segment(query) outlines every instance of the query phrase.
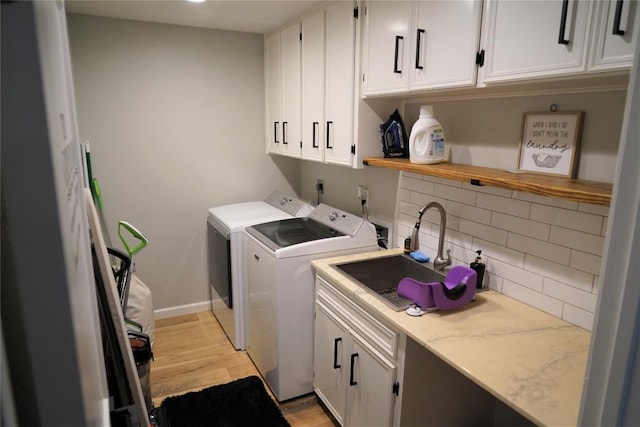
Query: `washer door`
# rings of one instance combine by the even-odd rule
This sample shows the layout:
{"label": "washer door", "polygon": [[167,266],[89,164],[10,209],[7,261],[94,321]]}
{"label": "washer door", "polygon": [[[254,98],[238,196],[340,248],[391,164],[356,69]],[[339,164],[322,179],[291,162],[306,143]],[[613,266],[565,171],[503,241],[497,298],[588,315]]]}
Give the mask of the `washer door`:
{"label": "washer door", "polygon": [[208,221],[207,225],[208,229],[208,260],[209,282],[213,289],[229,308],[233,308],[231,272],[230,239],[216,229]]}

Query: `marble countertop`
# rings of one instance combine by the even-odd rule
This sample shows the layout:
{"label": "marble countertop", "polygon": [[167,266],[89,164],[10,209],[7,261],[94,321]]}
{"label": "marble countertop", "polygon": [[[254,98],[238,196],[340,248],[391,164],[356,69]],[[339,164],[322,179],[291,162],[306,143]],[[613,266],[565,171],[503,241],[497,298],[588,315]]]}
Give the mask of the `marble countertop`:
{"label": "marble countertop", "polygon": [[318,274],[347,295],[365,310],[400,332],[404,333],[445,361],[506,404],[538,425],[562,426],[577,425],[591,336],[590,332],[497,292],[488,291],[477,294],[475,300],[460,309],[445,312],[437,311],[417,317],[394,311],[367,290],[337,269],[332,264],[402,253],[401,249],[388,250],[313,260],[312,265]]}

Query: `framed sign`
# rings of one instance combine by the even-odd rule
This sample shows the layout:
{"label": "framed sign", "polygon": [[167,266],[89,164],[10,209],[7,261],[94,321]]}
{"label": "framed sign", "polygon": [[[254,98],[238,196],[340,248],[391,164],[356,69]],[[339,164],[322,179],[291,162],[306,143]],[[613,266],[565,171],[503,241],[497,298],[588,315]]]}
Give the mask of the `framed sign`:
{"label": "framed sign", "polygon": [[520,145],[518,159],[518,170],[523,171],[557,175],[570,178],[574,178],[579,148],[584,112],[534,112],[524,114],[522,138]]}

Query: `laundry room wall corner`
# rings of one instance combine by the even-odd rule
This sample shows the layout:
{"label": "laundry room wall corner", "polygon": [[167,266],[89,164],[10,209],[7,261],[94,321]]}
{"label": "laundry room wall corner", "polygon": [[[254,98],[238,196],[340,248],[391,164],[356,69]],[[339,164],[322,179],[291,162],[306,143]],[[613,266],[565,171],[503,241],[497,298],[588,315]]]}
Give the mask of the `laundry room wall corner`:
{"label": "laundry room wall corner", "polygon": [[133,224],[149,238],[149,246],[136,257],[137,273],[152,291],[154,309],[164,312],[172,308],[199,307],[211,299],[207,278],[206,234],[207,210],[213,206],[262,199],[274,189],[291,194],[299,187],[299,165],[295,162],[274,163],[264,152],[264,61],[262,35],[70,14],[68,20],[72,66],[81,140],[90,142],[93,172],[101,184],[107,226],[116,247],[116,221],[125,220]]}

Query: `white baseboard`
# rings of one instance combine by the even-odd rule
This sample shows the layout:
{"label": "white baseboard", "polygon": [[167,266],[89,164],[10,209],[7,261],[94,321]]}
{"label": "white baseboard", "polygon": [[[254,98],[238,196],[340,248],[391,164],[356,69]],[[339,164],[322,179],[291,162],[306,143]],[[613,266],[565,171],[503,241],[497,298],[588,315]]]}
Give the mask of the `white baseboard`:
{"label": "white baseboard", "polygon": [[190,304],[166,308],[154,310],[154,319],[160,319],[172,317],[204,311],[211,310],[211,301],[204,301],[201,302]]}

